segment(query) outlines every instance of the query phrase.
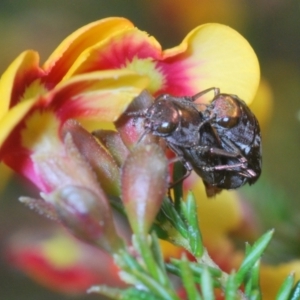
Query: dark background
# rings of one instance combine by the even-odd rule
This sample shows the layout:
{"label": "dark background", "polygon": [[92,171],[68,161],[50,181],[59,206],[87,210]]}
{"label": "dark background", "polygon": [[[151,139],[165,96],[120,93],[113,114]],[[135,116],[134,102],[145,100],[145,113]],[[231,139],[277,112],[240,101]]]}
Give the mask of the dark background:
{"label": "dark background", "polygon": [[[276,227],[275,243],[278,247],[268,252],[266,259],[272,262],[289,260],[300,256],[299,242],[300,207],[298,195],[300,191],[300,98],[300,1],[290,0],[210,0],[185,0],[185,7],[181,4],[182,0],[110,0],[69,0],[59,1],[27,0],[17,1],[1,0],[0,7],[0,74],[4,71],[11,61],[23,50],[32,49],[39,51],[42,63],[47,57],[64,38],[78,28],[92,21],[111,16],[122,16],[130,19],[139,29],[144,30],[155,37],[165,48],[177,45],[191,29],[198,25],[209,22],[218,22],[231,26],[245,36],[256,52],[260,62],[262,76],[270,85],[273,96],[273,109],[270,123],[263,128],[263,172],[261,180],[250,189],[246,188],[240,192],[252,202],[262,232],[271,227]],[[6,236],[24,224],[38,224],[44,222],[40,216],[34,216],[16,200],[20,194],[28,194],[25,183],[10,183],[1,196],[0,209],[0,239],[5,240]],[[21,274],[7,267],[4,260],[0,260],[0,299],[71,299],[60,295],[51,293],[38,286]],[[81,299],[93,299],[90,295]]]}

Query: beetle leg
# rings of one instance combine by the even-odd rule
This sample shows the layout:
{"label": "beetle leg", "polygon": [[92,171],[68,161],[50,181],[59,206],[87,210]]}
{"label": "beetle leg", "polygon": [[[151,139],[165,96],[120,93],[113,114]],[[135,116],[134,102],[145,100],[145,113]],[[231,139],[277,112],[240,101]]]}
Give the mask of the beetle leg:
{"label": "beetle leg", "polygon": [[168,147],[176,154],[176,158],[175,156],[174,158],[169,160],[169,164],[172,164],[176,162],[181,161],[184,166],[188,172],[191,172],[193,168],[188,161],[185,160],[184,157],[182,150],[175,145],[170,143],[168,143]]}
{"label": "beetle leg", "polygon": [[221,149],[217,148],[210,148],[210,153],[222,156],[227,157],[237,158],[241,163],[245,163],[246,164],[248,162],[246,158],[242,155],[241,151],[229,140],[227,138],[223,137],[222,142],[226,144],[231,151]]}
{"label": "beetle leg", "polygon": [[214,148],[212,147],[208,150],[211,154],[223,156],[227,157],[236,158],[241,155],[240,153],[232,152],[227,151],[219,148]]}
{"label": "beetle leg", "polygon": [[209,92],[213,90],[214,92],[214,97],[220,94],[220,89],[218,88],[212,87],[210,88],[209,88],[198,93],[191,97],[190,98],[192,102],[196,101],[198,98]]}
{"label": "beetle leg", "polygon": [[[229,158],[233,158],[237,159],[237,163],[229,165],[228,164],[224,165],[219,165],[211,167],[207,167],[203,166],[201,168],[205,171],[211,172],[212,171],[218,171],[222,170],[233,171],[238,171],[237,168],[241,168],[245,170],[241,171],[242,172],[247,172],[246,167],[247,169],[247,160],[244,156],[243,157],[239,151],[231,152],[228,151],[223,149],[213,147],[205,146],[199,146],[198,145],[197,150],[201,152],[202,155],[206,153],[209,153],[216,156],[221,156]],[[244,177],[251,177],[255,175],[248,173],[248,175]]]}
{"label": "beetle leg", "polygon": [[203,167],[201,168],[205,171],[211,172],[212,171],[218,171],[222,170],[231,171],[236,171],[236,168],[241,168],[245,167],[243,163],[235,163],[237,164],[225,165],[221,165],[210,167]]}
{"label": "beetle leg", "polygon": [[181,162],[186,170],[186,173],[180,178],[174,182],[169,184],[169,189],[173,188],[173,187],[181,182],[188,177],[191,173],[193,169],[193,168],[189,162],[185,160],[183,154],[182,150],[175,145],[171,143],[168,143],[168,146],[176,155],[177,156],[172,159],[170,159],[168,163],[171,164],[176,162],[179,161]]}
{"label": "beetle leg", "polygon": [[231,158],[235,158],[239,160],[241,162],[239,163],[245,164],[247,161],[245,157],[238,151],[232,152],[230,152],[226,150],[214,147],[204,146],[197,146],[196,148],[203,154],[208,152],[209,153],[213,155],[220,156],[228,157]]}
{"label": "beetle leg", "polygon": [[239,172],[237,173],[240,175],[244,177],[251,178],[257,176],[257,174],[251,169],[246,169],[245,171]]}
{"label": "beetle leg", "polygon": [[183,181],[190,175],[192,171],[191,170],[187,170],[186,174],[184,175],[180,178],[174,182],[170,183],[168,188],[171,189],[175,186]]}
{"label": "beetle leg", "polygon": [[244,177],[248,178],[252,178],[258,175],[251,169],[247,169],[240,171],[237,170],[237,168],[245,168],[245,167],[244,163],[238,163],[236,164],[226,165],[222,165],[211,167],[204,167],[203,165],[202,169],[207,172],[218,171],[224,170],[229,171],[238,171],[238,174]]}

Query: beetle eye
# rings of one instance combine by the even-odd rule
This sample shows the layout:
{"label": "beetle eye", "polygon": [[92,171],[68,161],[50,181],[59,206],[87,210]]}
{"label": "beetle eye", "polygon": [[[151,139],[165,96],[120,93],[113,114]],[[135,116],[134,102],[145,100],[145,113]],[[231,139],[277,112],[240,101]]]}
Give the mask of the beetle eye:
{"label": "beetle eye", "polygon": [[226,117],[221,118],[217,120],[217,123],[221,126],[227,128],[231,128],[237,125],[239,120],[239,116],[238,118],[237,116],[233,117],[226,116]]}
{"label": "beetle eye", "polygon": [[162,122],[157,128],[157,132],[161,133],[162,134],[166,134],[170,133],[176,129],[176,124],[172,122]]}

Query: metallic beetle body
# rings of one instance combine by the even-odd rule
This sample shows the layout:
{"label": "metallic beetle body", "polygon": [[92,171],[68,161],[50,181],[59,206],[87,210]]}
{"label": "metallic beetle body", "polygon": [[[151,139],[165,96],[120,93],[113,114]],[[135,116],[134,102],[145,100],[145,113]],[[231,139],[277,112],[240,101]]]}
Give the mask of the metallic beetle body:
{"label": "metallic beetle body", "polygon": [[[176,97],[166,94],[159,96],[155,101],[152,106],[148,108],[144,114],[145,120],[144,124],[146,131],[164,139],[169,147],[183,163],[189,174],[192,169],[203,179],[208,196],[212,196],[224,189],[235,189],[247,183],[252,184],[257,180],[261,172],[261,140],[259,124],[256,118],[244,102],[234,95],[220,93],[218,89],[212,88],[190,97]],[[194,103],[196,99],[211,90],[215,90],[215,96],[209,105],[205,106],[205,110],[199,110],[199,104]]]}

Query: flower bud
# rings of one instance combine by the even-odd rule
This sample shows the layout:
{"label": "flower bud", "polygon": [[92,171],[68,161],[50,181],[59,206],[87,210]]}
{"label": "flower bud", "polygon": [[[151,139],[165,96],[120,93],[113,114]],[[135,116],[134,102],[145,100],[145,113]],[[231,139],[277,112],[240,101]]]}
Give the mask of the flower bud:
{"label": "flower bud", "polygon": [[67,134],[71,134],[73,143],[76,147],[80,153],[87,161],[90,165],[96,174],[101,186],[106,193],[110,195],[119,196],[120,194],[120,172],[116,162],[113,158],[103,146],[97,142],[95,138],[87,131],[75,120],[67,120],[62,129],[62,134],[64,138]]}
{"label": "flower bud", "polygon": [[122,166],[129,153],[128,149],[124,144],[120,136],[120,134],[112,130],[98,130],[93,132],[93,134],[104,146],[109,152],[115,160],[118,165]]}
{"label": "flower bud", "polygon": [[111,210],[107,199],[103,199],[90,190],[82,187],[72,186],[69,185],[57,190],[50,194],[42,194],[42,196],[47,202],[51,202],[55,207],[59,220],[78,238],[87,242],[98,246],[108,252],[115,252],[123,246],[123,243],[121,239],[117,234],[114,224]]}
{"label": "flower bud", "polygon": [[148,232],[160,208],[163,199],[167,190],[167,160],[161,148],[155,144],[139,144],[129,155],[123,167],[121,176],[122,192],[122,198],[129,221],[133,231],[136,233],[142,233],[144,234]]}

